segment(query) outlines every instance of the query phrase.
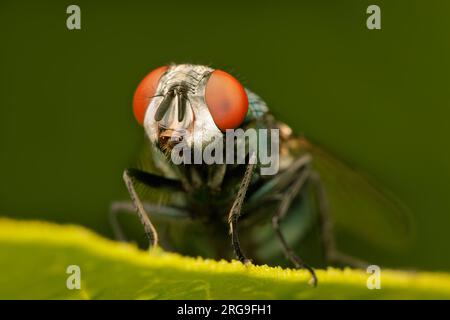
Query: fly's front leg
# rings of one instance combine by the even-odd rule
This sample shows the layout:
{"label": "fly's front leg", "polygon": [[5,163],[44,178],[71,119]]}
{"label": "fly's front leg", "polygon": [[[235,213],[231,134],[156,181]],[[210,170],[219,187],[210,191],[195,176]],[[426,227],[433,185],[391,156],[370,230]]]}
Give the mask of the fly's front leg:
{"label": "fly's front leg", "polygon": [[158,176],[136,169],[126,169],[122,175],[139,218],[144,227],[145,232],[149,240],[152,247],[156,247],[158,244],[158,236],[157,232],[144,208],[144,206],[136,191],[135,184],[135,180],[148,186],[167,188],[177,190],[181,190],[181,185],[179,181],[173,180]]}
{"label": "fly's front leg", "polygon": [[314,270],[299,257],[291,248],[287,242],[284,236],[280,227],[280,222],[285,216],[292,202],[298,195],[306,183],[309,178],[310,172],[309,165],[308,167],[309,162],[306,162],[303,167],[299,169],[297,178],[289,188],[288,191],[283,194],[282,195],[281,201],[276,214],[272,219],[272,225],[276,235],[281,243],[285,256],[293,263],[296,268],[303,268],[309,271],[312,277],[311,281],[313,286],[317,286],[317,277]]}
{"label": "fly's front leg", "polygon": [[253,153],[250,159],[243,178],[240,185],[239,190],[228,216],[229,230],[232,239],[232,243],[235,253],[237,257],[242,263],[247,264],[251,262],[250,260],[245,257],[240,247],[240,245],[237,228],[237,224],[240,216],[243,203],[250,182],[253,174],[254,163],[256,159],[256,155]]}
{"label": "fly's front leg", "polygon": [[316,172],[311,172],[310,179],[314,187],[318,205],[320,232],[321,241],[325,253],[325,257],[329,262],[340,263],[357,268],[361,268],[365,269],[369,264],[366,262],[357,258],[347,255],[338,251],[334,235],[333,225],[329,209],[327,197],[319,176]]}
{"label": "fly's front leg", "polygon": [[157,232],[145,210],[141,201],[136,191],[134,184],[133,179],[128,169],[126,169],[123,174],[123,178],[133,203],[134,203],[135,209],[138,215],[140,220],[144,227],[145,232],[149,240],[151,247],[156,247],[158,244],[158,236]]}

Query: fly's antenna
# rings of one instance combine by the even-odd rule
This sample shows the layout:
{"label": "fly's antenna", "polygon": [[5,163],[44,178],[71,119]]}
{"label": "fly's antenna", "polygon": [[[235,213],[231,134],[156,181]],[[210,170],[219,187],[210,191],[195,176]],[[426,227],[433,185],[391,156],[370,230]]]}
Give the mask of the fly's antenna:
{"label": "fly's antenna", "polygon": [[178,103],[178,122],[180,122],[183,120],[186,110],[186,98],[187,98],[186,94],[182,93],[177,93]]}
{"label": "fly's antenna", "polygon": [[172,101],[175,95],[174,90],[169,90],[164,96],[164,97],[157,110],[154,117],[155,121],[161,121],[167,111],[172,103]]}
{"label": "fly's antenna", "polygon": [[178,122],[182,121],[186,113],[186,104],[188,101],[191,107],[192,107],[191,103],[188,97],[188,92],[195,92],[195,89],[191,88],[193,84],[187,82],[183,82],[180,84],[178,84],[170,88],[166,94],[164,95],[161,94],[156,96],[165,96],[159,105],[154,117],[155,121],[161,121],[168,110],[172,104],[173,99],[177,96],[178,112]]}

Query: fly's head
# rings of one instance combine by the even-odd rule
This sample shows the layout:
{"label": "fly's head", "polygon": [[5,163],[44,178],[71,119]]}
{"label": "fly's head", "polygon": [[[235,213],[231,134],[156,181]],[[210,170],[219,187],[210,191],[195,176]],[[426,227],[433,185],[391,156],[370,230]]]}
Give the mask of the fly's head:
{"label": "fly's head", "polygon": [[248,99],[245,90],[237,80],[226,72],[199,65],[182,64],[161,67],[152,71],[141,81],[134,95],[133,106],[135,116],[139,123],[143,125],[150,141],[167,154],[175,145],[181,142],[191,149],[198,147],[203,148],[212,141],[223,136],[225,130],[238,128],[244,119],[248,109]]}

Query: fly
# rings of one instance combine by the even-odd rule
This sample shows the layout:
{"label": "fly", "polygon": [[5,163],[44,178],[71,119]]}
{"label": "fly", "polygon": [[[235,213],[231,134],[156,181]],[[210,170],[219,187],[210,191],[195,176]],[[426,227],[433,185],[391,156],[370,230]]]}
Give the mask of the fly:
{"label": "fly", "polygon": [[[229,239],[235,255],[244,265],[251,262],[241,244],[241,235],[255,234],[253,226],[267,221],[285,256],[297,268],[304,268],[310,272],[312,285],[317,285],[317,278],[313,268],[303,261],[291,245],[293,238],[300,239],[313,224],[319,225],[321,243],[326,261],[362,268],[367,265],[364,261],[340,252],[336,243],[330,210],[336,213],[336,221],[343,229],[378,243],[402,246],[410,233],[404,207],[397,201],[375,186],[366,178],[302,137],[294,134],[290,127],[274,118],[261,98],[241,85],[235,78],[226,72],[199,65],[181,64],[161,67],[151,72],[141,81],[134,95],[133,108],[136,119],[144,127],[149,144],[139,169],[126,169],[122,175],[132,201],[113,203],[111,219],[112,225],[119,238],[124,238],[117,219],[117,212],[136,211],[152,247],[156,247],[160,240],[153,219],[163,217],[202,222],[206,229],[213,231],[211,243],[218,244],[217,239]],[[245,164],[216,163],[174,164],[171,154],[178,143],[183,143],[187,147],[203,151],[208,147],[203,141],[224,140],[227,129],[276,129],[279,133],[279,171],[274,175],[266,176],[259,174],[257,156],[246,147]],[[141,186],[152,190],[152,194],[166,193],[171,199],[169,206],[146,200],[138,190]],[[227,248],[217,244],[217,256],[225,256]],[[262,231],[256,231],[255,238],[266,239]],[[341,199],[352,197],[344,206]],[[283,225],[293,230],[284,230]]]}

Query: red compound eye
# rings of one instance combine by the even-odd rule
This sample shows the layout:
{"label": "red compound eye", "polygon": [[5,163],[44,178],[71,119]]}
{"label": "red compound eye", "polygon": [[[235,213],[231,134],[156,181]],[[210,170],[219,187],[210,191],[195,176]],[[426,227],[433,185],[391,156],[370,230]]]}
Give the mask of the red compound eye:
{"label": "red compound eye", "polygon": [[156,69],[151,72],[141,81],[136,90],[133,99],[133,109],[135,117],[139,123],[139,124],[143,125],[144,120],[147,109],[152,97],[155,95],[158,85],[159,81],[161,77],[165,72],[168,68],[168,66],[163,66]]}
{"label": "red compound eye", "polygon": [[214,121],[218,128],[223,131],[227,129],[233,129],[239,127],[247,114],[248,106],[248,97],[243,87],[239,82],[239,81],[229,74],[220,70],[215,70],[211,75],[206,86],[205,97],[206,103]]}

